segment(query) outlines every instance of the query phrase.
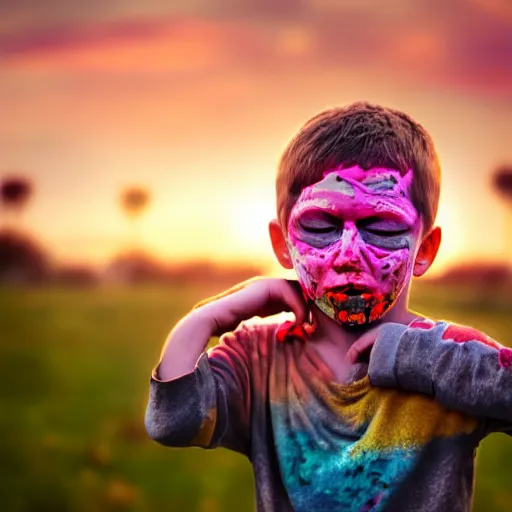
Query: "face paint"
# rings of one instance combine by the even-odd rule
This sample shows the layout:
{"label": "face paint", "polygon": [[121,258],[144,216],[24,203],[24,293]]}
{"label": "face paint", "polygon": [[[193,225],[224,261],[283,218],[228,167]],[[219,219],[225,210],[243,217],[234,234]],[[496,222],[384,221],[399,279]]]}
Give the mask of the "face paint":
{"label": "face paint", "polygon": [[417,239],[420,231],[420,219],[410,199],[409,191],[413,176],[412,169],[402,176],[399,171],[381,168],[364,170],[357,166],[345,169],[339,168],[325,172],[322,180],[304,189],[291,211],[288,227],[288,246],[299,281],[306,295],[327,315],[344,326],[364,325],[379,319],[391,308],[411,277]]}

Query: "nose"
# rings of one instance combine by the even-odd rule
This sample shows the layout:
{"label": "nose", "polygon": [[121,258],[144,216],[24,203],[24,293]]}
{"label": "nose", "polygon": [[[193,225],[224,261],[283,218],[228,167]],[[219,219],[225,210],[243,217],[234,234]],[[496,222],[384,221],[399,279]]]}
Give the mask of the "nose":
{"label": "nose", "polygon": [[333,263],[334,270],[339,273],[352,272],[361,272],[362,270],[363,261],[361,252],[364,244],[356,225],[352,222],[345,222],[344,229]]}

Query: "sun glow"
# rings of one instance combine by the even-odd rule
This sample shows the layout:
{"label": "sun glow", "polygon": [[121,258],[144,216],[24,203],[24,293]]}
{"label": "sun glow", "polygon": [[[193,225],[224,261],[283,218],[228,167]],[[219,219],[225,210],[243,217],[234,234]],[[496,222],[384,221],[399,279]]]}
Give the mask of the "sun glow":
{"label": "sun glow", "polygon": [[268,232],[268,227],[269,221],[275,217],[275,207],[272,197],[267,198],[261,197],[252,199],[245,201],[239,200],[233,201],[230,205],[230,216],[229,223],[233,245],[236,245],[237,251],[247,254],[270,258],[271,256],[271,247]]}

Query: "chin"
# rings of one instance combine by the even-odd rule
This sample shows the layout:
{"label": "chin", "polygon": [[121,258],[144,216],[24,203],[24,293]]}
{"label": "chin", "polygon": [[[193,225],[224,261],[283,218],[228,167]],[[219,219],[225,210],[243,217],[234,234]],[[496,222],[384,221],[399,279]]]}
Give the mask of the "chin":
{"label": "chin", "polygon": [[320,310],[330,318],[343,327],[354,328],[366,327],[382,318],[391,308],[395,302],[396,296],[369,292],[348,293],[345,291],[331,290],[326,292],[323,296],[314,302]]}

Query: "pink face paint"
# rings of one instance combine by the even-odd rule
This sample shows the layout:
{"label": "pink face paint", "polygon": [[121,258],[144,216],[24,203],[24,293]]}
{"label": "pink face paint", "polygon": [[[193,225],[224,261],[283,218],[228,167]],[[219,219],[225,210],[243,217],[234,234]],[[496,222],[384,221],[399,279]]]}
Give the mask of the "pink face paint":
{"label": "pink face paint", "polygon": [[299,281],[306,295],[328,316],[343,325],[350,326],[367,324],[380,318],[391,308],[411,277],[416,243],[421,225],[419,216],[411,201],[409,191],[413,176],[412,169],[403,175],[397,170],[374,168],[365,171],[357,166],[345,169],[339,168],[325,172],[322,180],[304,189],[291,211],[288,226],[288,245]]}

